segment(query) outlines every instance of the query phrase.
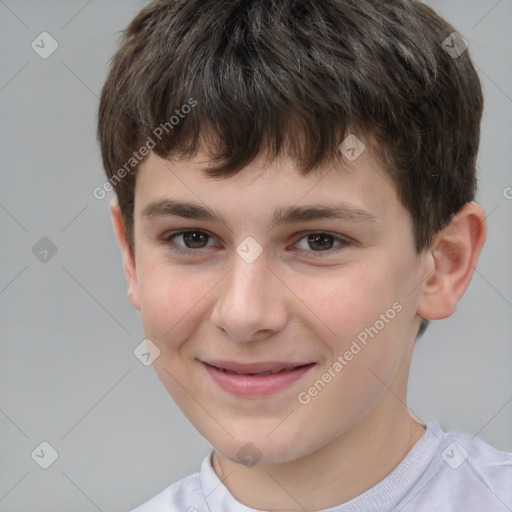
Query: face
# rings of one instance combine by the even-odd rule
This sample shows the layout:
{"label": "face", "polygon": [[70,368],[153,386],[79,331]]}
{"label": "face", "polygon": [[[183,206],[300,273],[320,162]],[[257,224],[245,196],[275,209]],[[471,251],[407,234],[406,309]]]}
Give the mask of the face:
{"label": "face", "polygon": [[[366,150],[354,162],[323,168],[304,177],[287,159],[268,163],[259,158],[231,178],[211,179],[203,171],[208,162],[205,153],[184,161],[162,160],[151,154],[138,171],[135,195],[134,222],[135,258],[130,282],[132,303],[140,309],[145,336],[159,349],[153,366],[170,395],[202,435],[224,456],[238,462],[247,451],[267,464],[284,463],[313,453],[343,434],[369,412],[378,408],[384,393],[384,383],[406,383],[411,351],[420,320],[417,315],[418,285],[426,277],[423,259],[415,251],[410,216],[401,204],[388,177]],[[195,204],[197,208],[177,208],[175,202]]]}

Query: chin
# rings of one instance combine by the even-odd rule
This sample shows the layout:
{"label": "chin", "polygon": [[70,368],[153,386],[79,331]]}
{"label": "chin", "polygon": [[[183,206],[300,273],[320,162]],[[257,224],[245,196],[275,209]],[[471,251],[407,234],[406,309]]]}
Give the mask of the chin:
{"label": "chin", "polygon": [[246,436],[243,438],[227,439],[223,439],[223,442],[210,442],[217,452],[226,458],[235,463],[250,467],[257,465],[272,465],[283,464],[291,462],[306,455],[303,438],[296,441],[289,436],[284,435],[282,439],[277,436],[273,439],[259,432],[253,436]]}

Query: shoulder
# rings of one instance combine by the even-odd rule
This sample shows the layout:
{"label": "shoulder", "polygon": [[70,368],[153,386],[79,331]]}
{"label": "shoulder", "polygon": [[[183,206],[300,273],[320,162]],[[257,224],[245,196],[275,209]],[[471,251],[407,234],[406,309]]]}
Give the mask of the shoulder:
{"label": "shoulder", "polygon": [[178,481],[173,483],[153,497],[139,506],[129,512],[203,512],[204,508],[198,472],[185,477]]}
{"label": "shoulder", "polygon": [[455,470],[467,464],[467,469],[484,484],[489,487],[500,488],[507,491],[509,497],[512,496],[512,452],[504,451],[497,448],[491,445],[478,436],[467,433],[447,432],[441,447],[441,455],[443,460],[451,469]]}
{"label": "shoulder", "polygon": [[[436,422],[431,429],[439,436],[440,442],[432,463],[421,479],[421,490],[417,496],[417,505],[434,504],[438,510],[464,510],[468,512],[485,510],[502,511],[512,510],[512,452],[503,451],[491,445],[478,436],[462,432],[443,432]],[[416,510],[424,510],[419,506]]]}

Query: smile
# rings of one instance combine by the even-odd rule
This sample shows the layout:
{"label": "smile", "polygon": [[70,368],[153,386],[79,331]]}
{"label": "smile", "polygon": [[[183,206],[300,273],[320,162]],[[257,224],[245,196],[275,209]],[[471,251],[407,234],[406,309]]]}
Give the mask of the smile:
{"label": "smile", "polygon": [[208,374],[217,385],[226,392],[240,396],[268,396],[288,387],[297,381],[313,367],[315,363],[300,364],[271,362],[263,363],[243,364],[231,362],[202,363]]}

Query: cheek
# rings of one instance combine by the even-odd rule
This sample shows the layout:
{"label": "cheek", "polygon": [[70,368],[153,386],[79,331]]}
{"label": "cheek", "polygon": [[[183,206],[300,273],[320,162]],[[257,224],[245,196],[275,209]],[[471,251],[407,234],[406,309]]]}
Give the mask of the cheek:
{"label": "cheek", "polygon": [[[192,422],[193,418],[188,415],[194,412],[193,402],[189,401],[192,389],[189,382],[190,370],[190,361],[184,355],[184,350],[191,351],[186,342],[192,338],[200,323],[207,313],[204,308],[207,301],[203,300],[209,289],[213,287],[219,278],[206,272],[196,272],[166,263],[162,262],[156,264],[140,265],[139,290],[141,301],[141,317],[145,337],[151,340],[160,350],[159,356],[155,359],[152,365],[162,383],[176,403]],[[194,388],[193,394],[199,396],[204,392]],[[195,421],[201,418],[200,414]]]}
{"label": "cheek", "polygon": [[327,369],[341,356],[342,371],[339,365],[336,374],[342,377],[336,381],[347,381],[368,385],[368,381],[375,381],[377,377],[372,372],[384,380],[388,379],[394,370],[402,352],[403,328],[407,316],[403,297],[400,291],[400,282],[394,279],[392,268],[381,263],[380,267],[377,263],[370,265],[362,265],[341,271],[336,277],[307,281],[301,290],[319,320],[311,328],[328,348],[329,354],[322,365]]}
{"label": "cheek", "polygon": [[389,283],[389,272],[379,267],[361,264],[350,268],[341,269],[337,272],[314,277],[297,276],[297,286],[301,291],[299,296],[315,315],[323,327],[322,332],[333,338],[346,341],[351,339],[378,320],[380,314],[385,312],[396,300],[396,296],[393,292],[393,283]]}
{"label": "cheek", "polygon": [[180,340],[187,339],[187,334],[201,310],[201,300],[207,290],[214,286],[215,280],[206,273],[193,275],[182,268],[174,267],[164,263],[144,265],[144,260],[140,266],[139,279],[139,293],[141,301],[141,315],[145,335],[157,344],[162,351],[171,351],[179,347]]}

